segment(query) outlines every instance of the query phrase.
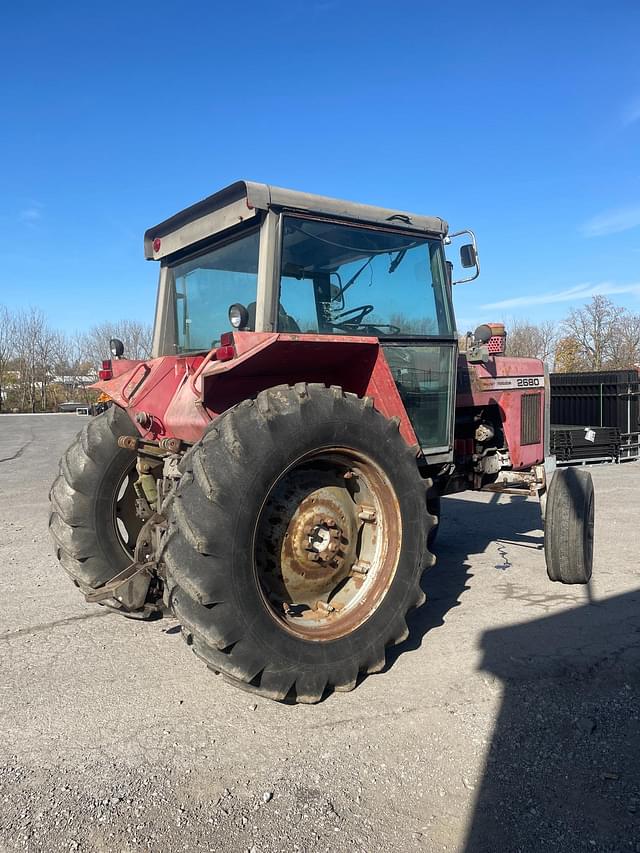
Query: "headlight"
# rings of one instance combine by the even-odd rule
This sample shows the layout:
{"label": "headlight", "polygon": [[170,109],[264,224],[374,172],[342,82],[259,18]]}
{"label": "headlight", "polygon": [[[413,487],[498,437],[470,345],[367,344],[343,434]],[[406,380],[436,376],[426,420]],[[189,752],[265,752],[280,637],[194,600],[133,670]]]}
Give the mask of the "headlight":
{"label": "headlight", "polygon": [[124,345],[120,339],[114,338],[110,340],[110,349],[111,355],[115,358],[119,358],[123,356],[124,350]]}
{"label": "headlight", "polygon": [[229,320],[232,327],[239,330],[245,328],[249,320],[247,308],[243,305],[238,303],[235,303],[230,306],[228,313]]}

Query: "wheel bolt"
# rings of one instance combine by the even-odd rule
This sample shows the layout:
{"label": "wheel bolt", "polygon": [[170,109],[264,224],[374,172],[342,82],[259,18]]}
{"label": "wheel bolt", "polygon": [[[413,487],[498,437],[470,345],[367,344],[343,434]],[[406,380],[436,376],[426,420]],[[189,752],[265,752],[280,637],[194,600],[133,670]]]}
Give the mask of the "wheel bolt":
{"label": "wheel bolt", "polygon": [[358,515],[359,519],[366,522],[376,522],[376,514],[375,509],[366,507],[362,508]]}

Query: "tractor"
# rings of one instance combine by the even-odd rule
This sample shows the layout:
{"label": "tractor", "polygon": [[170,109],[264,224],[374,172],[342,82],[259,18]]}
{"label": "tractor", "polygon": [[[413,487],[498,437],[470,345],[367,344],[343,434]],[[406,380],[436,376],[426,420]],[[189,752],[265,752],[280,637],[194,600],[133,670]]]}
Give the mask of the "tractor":
{"label": "tractor", "polygon": [[[452,287],[479,275],[475,235],[469,231],[450,234],[443,219],[239,181],[149,229],[144,237],[145,257],[160,263],[152,358],[130,361],[116,338],[94,386],[114,402],[105,412],[89,421],[63,456],[51,493],[50,528],[59,562],[88,601],[107,606],[130,618],[151,619],[170,612],[179,620],[184,639],[209,668],[237,686],[279,701],[314,703],[333,692],[351,690],[365,675],[383,670],[387,648],[407,638],[407,613],[425,602],[420,576],[433,563],[441,496],[469,489],[538,497],[544,515],[546,569],[552,581],[588,584],[592,571],[594,498],[590,475],[582,470],[557,469],[549,452],[549,379],[541,360],[506,357],[504,326],[486,323],[460,340],[453,312]],[[457,281],[445,248],[469,234],[459,250],[463,278]]]}

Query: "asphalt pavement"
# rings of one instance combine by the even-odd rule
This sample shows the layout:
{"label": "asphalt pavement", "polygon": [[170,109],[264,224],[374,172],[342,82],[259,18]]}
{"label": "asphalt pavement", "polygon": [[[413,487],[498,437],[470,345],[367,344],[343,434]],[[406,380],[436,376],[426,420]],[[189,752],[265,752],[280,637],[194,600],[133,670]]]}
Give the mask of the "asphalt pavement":
{"label": "asphalt pavement", "polygon": [[338,693],[316,706],[284,706],[240,692],[206,670],[183,642],[175,619],[140,624],[86,603],[56,562],[47,529],[48,493],[59,457],[86,419],[75,415],[0,416],[0,851],[318,851],[441,851],[503,853],[553,851],[640,851],[640,463],[591,467],[596,489],[596,541],[594,579],[590,588],[555,585],[546,579],[539,508],[532,499],[469,493],[444,500],[436,566],[424,575],[427,603],[410,617],[411,637],[390,655],[385,673],[369,677],[352,693]]}

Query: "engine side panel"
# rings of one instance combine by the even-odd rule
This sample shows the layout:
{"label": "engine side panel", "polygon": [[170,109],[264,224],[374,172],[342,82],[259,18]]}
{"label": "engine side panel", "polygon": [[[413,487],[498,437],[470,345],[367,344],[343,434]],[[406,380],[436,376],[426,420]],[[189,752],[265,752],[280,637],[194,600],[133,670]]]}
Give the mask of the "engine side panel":
{"label": "engine side panel", "polygon": [[[504,436],[514,470],[526,469],[544,461],[544,414],[545,394],[550,391],[545,386],[544,366],[541,360],[498,356],[491,357],[486,364],[468,364],[465,354],[461,354],[458,360],[456,409],[492,409],[498,411]],[[465,454],[468,449],[457,443],[456,449],[458,454]]]}

